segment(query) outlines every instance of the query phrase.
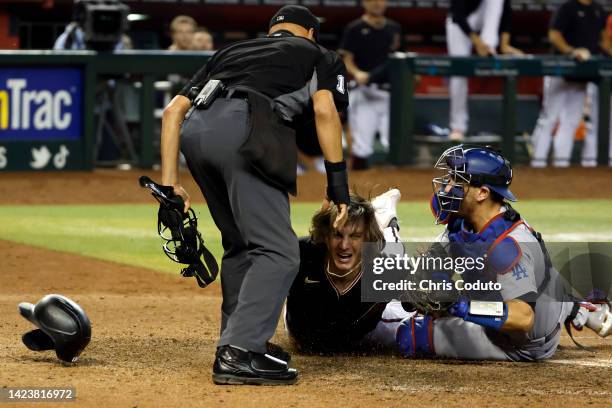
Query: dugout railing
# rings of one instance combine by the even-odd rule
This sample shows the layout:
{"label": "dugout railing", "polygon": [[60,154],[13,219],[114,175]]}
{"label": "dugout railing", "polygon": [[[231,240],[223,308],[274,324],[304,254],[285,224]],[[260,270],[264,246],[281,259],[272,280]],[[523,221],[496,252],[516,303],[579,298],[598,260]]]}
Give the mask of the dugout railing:
{"label": "dugout railing", "polygon": [[599,87],[599,106],[598,153],[597,160],[600,165],[608,165],[609,130],[610,122],[610,87],[612,75],[612,58],[594,58],[585,62],[580,62],[561,56],[527,56],[520,58],[497,57],[493,58],[469,57],[454,57],[434,55],[420,55],[408,53],[397,53],[392,56],[390,63],[391,92],[390,127],[390,151],[388,159],[391,163],[398,165],[414,164],[415,152],[415,137],[414,119],[415,105],[414,96],[416,75],[440,76],[489,77],[498,77],[503,79],[502,127],[501,148],[505,156],[512,161],[516,152],[515,134],[516,130],[517,78],[522,77],[560,76],[595,82]]}

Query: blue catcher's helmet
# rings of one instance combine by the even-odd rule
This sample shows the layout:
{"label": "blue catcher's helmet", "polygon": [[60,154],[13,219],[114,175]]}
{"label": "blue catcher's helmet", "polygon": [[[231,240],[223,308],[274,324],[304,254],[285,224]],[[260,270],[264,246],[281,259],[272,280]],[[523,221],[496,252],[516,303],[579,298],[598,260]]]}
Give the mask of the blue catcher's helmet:
{"label": "blue catcher's helmet", "polygon": [[[459,145],[448,149],[443,153],[435,164],[435,168],[444,171],[443,176],[434,178],[433,185],[435,197],[432,206],[436,215],[436,222],[444,222],[450,214],[458,212],[464,197],[464,185],[468,184],[474,186],[486,186],[493,192],[510,201],[518,201],[509,189],[513,175],[512,168],[508,160],[503,157],[499,152],[489,147]],[[453,185],[449,191],[445,191],[451,181]]]}

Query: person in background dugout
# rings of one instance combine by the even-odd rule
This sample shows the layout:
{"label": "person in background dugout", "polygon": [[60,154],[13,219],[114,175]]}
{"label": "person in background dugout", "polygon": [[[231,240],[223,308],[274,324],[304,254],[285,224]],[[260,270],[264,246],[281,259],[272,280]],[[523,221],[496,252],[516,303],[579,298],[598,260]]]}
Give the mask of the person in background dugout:
{"label": "person in background dugout", "polygon": [[[532,167],[546,167],[550,148],[552,142],[554,159],[553,165],[557,167],[569,167],[575,131],[581,121],[587,85],[587,80],[555,76],[546,76],[544,83],[542,108],[532,138],[534,153],[531,163]],[[566,55],[578,61],[585,61],[609,48],[605,35],[606,15],[600,4],[592,0],[568,0],[559,7],[552,17],[548,36],[556,55]],[[582,151],[582,166],[592,166],[596,164],[596,139],[593,134],[587,134]],[[558,127],[553,142],[552,133],[558,121]],[[597,112],[592,115],[594,121]]]}
{"label": "person in background dugout", "polygon": [[210,32],[204,27],[198,27],[195,31],[192,42],[192,49],[198,51],[210,51],[214,50],[214,41],[212,36]]}
{"label": "person in background dugout", "polygon": [[389,53],[399,50],[401,38],[401,29],[400,25],[384,16],[387,6],[386,0],[362,0],[364,14],[358,19],[351,22],[345,29],[339,51],[343,57],[348,73],[355,79],[349,95],[350,99],[348,114],[348,122],[352,138],[351,152],[352,170],[359,170],[368,168],[368,158],[372,155],[375,136],[378,132],[382,146],[388,151],[389,147],[389,84],[388,65]]}
{"label": "person in background dugout", "polygon": [[[597,83],[590,82],[587,87],[587,93],[590,103],[590,109],[591,127],[589,128],[585,138],[585,144],[583,149],[588,150],[583,156],[591,157],[594,159],[588,160],[583,160],[581,165],[588,167],[596,166],[598,132],[599,126],[599,91]],[[612,14],[609,14],[607,20],[604,41],[604,50],[608,55],[612,55]],[[610,139],[608,159],[608,165],[612,167],[612,103],[609,114],[610,120],[610,130],[609,128]]]}
{"label": "person in background dugout", "polygon": [[184,15],[179,15],[173,19],[170,25],[170,31],[172,43],[168,48],[169,51],[180,51],[191,50],[193,47],[193,39],[197,26],[196,21],[191,17]]}
{"label": "person in background dugout", "polygon": [[[473,49],[477,55],[483,57],[492,56],[498,53],[512,55],[523,55],[522,51],[510,45],[511,19],[512,10],[510,0],[451,0],[448,17],[446,21],[446,39],[449,56],[470,56]],[[451,140],[459,141],[463,140],[468,129],[468,79],[463,77],[451,77],[449,85],[450,101],[450,116],[449,125],[451,132],[449,136]]]}
{"label": "person in background dugout", "polygon": [[[168,51],[189,51],[193,50],[194,40],[194,34],[197,27],[197,23],[192,17],[184,15],[178,15],[170,22],[170,32],[172,40],[172,44],[168,47]],[[172,94],[177,94],[187,83],[189,78],[182,77],[181,75],[172,73],[167,76],[168,80],[171,84],[171,90]]]}

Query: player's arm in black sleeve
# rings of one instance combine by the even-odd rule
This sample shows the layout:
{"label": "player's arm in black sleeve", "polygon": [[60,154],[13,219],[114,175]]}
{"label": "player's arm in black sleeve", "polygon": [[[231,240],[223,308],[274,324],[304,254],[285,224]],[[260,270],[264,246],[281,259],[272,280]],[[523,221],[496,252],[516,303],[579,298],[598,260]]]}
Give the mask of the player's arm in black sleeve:
{"label": "player's arm in black sleeve", "polygon": [[501,36],[500,41],[500,45],[499,49],[502,54],[515,55],[525,55],[520,49],[516,48],[511,45],[512,15],[511,0],[504,0],[504,6],[500,23],[500,30]]}
{"label": "player's arm in black sleeve", "polygon": [[452,17],[453,22],[457,24],[465,34],[469,37],[474,33],[475,33],[472,29],[467,20],[467,12],[465,2],[465,0],[451,0],[450,6],[449,10]]}
{"label": "player's arm in black sleeve", "polygon": [[563,34],[570,26],[572,22],[571,15],[571,11],[568,5],[570,3],[565,3],[558,8],[552,17],[548,34],[549,39],[551,43],[561,54],[570,55],[574,52],[574,47],[567,43]]}
{"label": "player's arm in black sleeve", "polygon": [[[385,84],[390,82],[390,75],[389,73],[390,61],[388,58],[385,62],[379,65],[370,71],[369,83]],[[402,42],[401,27],[400,25],[394,22],[389,22],[392,33],[392,40],[389,47],[389,52],[391,53],[402,50],[403,48]]]}
{"label": "player's arm in black sleeve", "polygon": [[600,45],[604,55],[607,54],[611,56],[612,56],[612,39],[608,34],[606,30],[604,29],[601,33],[601,41]]}
{"label": "player's arm in black sleeve", "polygon": [[474,49],[479,56],[489,56],[494,54],[494,50],[484,43],[478,33],[475,32],[469,24],[467,20],[467,10],[465,0],[451,0],[450,7],[450,12],[453,22],[457,24],[460,28],[470,39],[474,47]]}
{"label": "player's arm in black sleeve", "polygon": [[347,72],[360,84],[368,84],[370,74],[359,67],[355,61],[355,54],[358,47],[358,42],[359,42],[357,25],[352,23],[347,26],[344,32],[338,51],[341,55]]}
{"label": "player's arm in black sleeve", "polygon": [[601,9],[601,24],[600,22],[601,30],[601,37],[600,46],[604,55],[612,55],[612,34],[608,34],[607,27],[606,27],[608,19],[612,19],[612,13],[606,15],[605,10]]}

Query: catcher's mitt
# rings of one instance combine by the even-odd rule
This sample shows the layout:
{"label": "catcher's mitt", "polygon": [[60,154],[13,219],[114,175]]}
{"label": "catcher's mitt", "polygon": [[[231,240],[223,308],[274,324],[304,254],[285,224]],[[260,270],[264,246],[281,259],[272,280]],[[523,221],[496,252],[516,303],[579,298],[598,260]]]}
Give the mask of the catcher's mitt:
{"label": "catcher's mitt", "polygon": [[[408,275],[406,279],[414,283],[414,290],[408,290],[404,292],[399,300],[402,302],[404,308],[408,310],[414,310],[424,314],[444,315],[449,307],[459,298],[459,292],[455,287],[454,282],[452,278],[453,272],[440,267],[433,269],[426,267],[426,263],[422,263],[420,268],[413,274]],[[450,256],[445,249],[440,243],[433,243],[428,249],[418,254],[425,259],[431,259],[438,258],[443,260]],[[429,265],[436,264],[432,261]]]}

